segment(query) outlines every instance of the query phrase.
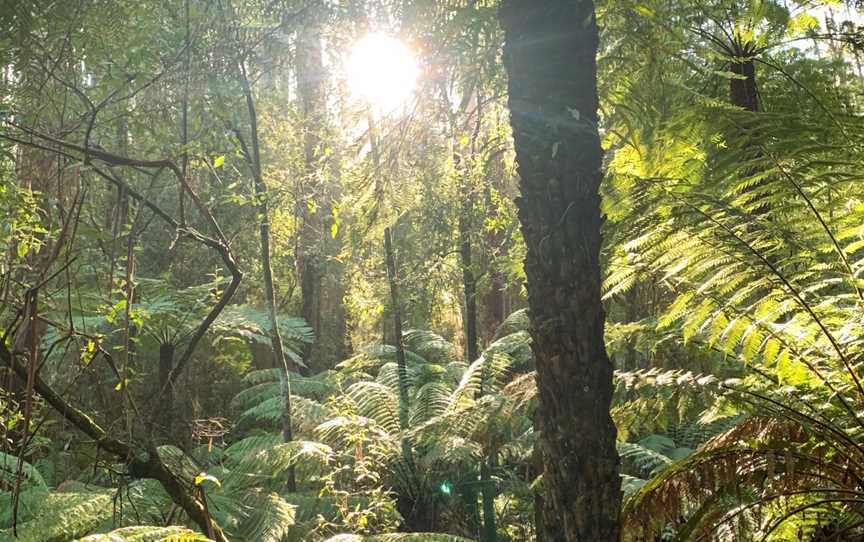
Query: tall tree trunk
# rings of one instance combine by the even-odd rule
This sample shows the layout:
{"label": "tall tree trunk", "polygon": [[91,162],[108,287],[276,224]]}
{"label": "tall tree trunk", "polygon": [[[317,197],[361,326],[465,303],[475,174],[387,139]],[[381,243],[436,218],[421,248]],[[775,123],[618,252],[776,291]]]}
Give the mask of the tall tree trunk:
{"label": "tall tree trunk", "polygon": [[499,14],[505,33],[505,63],[509,76],[509,104],[520,176],[521,197],[516,201],[527,250],[525,263],[538,387],[538,419],[544,468],[544,530],[547,541],[616,542],[620,537],[621,495],[615,426],[609,413],[612,396],[612,366],[604,346],[604,313],[600,296],[600,271],[601,223],[599,188],[602,176],[602,152],[597,125],[596,57],[598,34],[593,2],[586,0],[504,0]]}
{"label": "tall tree trunk", "polygon": [[[466,361],[470,364],[479,358],[479,345],[477,307],[477,283],[472,264],[471,217],[473,206],[472,188],[468,180],[469,168],[463,167],[459,174],[461,187],[460,191],[464,196],[458,220],[461,265],[462,269],[465,312],[464,321]],[[496,542],[496,528],[494,502],[495,496],[495,488],[491,476],[491,465],[494,461],[494,452],[490,451],[490,457],[481,459],[480,468],[480,476],[483,518],[481,537],[482,542]],[[472,138],[471,161],[475,158],[474,142],[478,136],[480,115],[478,111],[477,123],[478,127]],[[484,392],[482,379],[476,396],[481,398]],[[462,162],[456,154],[454,160],[458,167]]]}
{"label": "tall tree trunk", "polygon": [[470,364],[479,357],[477,311],[477,283],[472,267],[472,247],[470,235],[470,197],[467,202],[463,203],[458,222],[460,246],[460,254],[462,269],[465,312],[465,321],[464,326],[466,343],[465,348],[466,361]]}
{"label": "tall tree trunk", "polygon": [[[345,286],[343,265],[336,259],[341,249],[341,232],[331,211],[337,204],[339,197],[338,161],[325,155],[323,142],[326,129],[326,70],[324,66],[321,27],[319,22],[312,20],[298,34],[296,67],[298,82],[298,93],[305,122],[304,149],[305,171],[298,191],[297,212],[302,221],[298,237],[296,258],[298,278],[301,291],[301,315],[314,330],[317,340],[304,349],[303,358],[311,373],[328,369],[345,356],[345,339],[347,332],[346,311],[344,305]],[[325,161],[332,161],[332,167],[325,167]]]}
{"label": "tall tree trunk", "polygon": [[[390,228],[385,228],[384,232],[385,254],[387,274],[391,296],[394,328],[399,390],[399,414],[400,430],[405,431],[408,427],[409,402],[408,395],[408,384],[407,369],[402,334],[401,310],[399,305],[398,278],[393,250]],[[410,459],[410,447],[407,441],[403,439],[403,454],[406,459]]]}
{"label": "tall tree trunk", "polygon": [[[466,361],[470,364],[479,358],[479,348],[477,306],[477,285],[472,266],[472,247],[470,229],[471,198],[466,198],[459,216],[459,222],[460,254],[462,267],[465,310],[465,344]],[[480,478],[483,515],[482,542],[496,542],[496,528],[494,502],[495,496],[495,489],[491,476],[491,465],[494,460],[494,452],[490,452],[490,457],[481,459],[480,470]],[[477,394],[478,398],[484,394],[482,381]],[[463,194],[469,193],[467,183],[463,183]],[[463,171],[462,178],[467,174]]]}

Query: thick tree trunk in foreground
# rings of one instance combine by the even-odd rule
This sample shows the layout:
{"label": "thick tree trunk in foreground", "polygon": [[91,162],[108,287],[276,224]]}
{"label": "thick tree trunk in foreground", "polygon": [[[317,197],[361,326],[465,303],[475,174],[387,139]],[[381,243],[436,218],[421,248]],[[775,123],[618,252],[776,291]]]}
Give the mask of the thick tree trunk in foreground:
{"label": "thick tree trunk in foreground", "polygon": [[600,295],[601,214],[598,190],[602,175],[602,154],[597,127],[596,55],[598,35],[593,3],[588,0],[508,0],[502,3],[500,19],[505,31],[505,62],[509,77],[509,104],[520,176],[521,198],[517,201],[522,229],[528,250],[525,262],[539,397],[538,418],[544,469],[544,529],[546,541],[616,542],[620,536],[620,482],[615,427],[609,412],[612,395],[612,365],[604,349],[604,315]]}

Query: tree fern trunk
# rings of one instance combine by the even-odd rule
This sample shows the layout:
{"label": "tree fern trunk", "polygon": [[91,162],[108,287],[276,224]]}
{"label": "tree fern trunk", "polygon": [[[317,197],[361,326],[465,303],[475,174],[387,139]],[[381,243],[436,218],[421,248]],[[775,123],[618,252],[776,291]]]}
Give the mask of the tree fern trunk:
{"label": "tree fern trunk", "polygon": [[730,99],[731,103],[748,111],[757,112],[760,110],[760,105],[756,83],[755,72],[755,64],[753,59],[749,57],[739,62],[732,62],[730,66],[731,72],[743,78],[734,78],[730,79]]}
{"label": "tree fern trunk", "polygon": [[598,35],[593,2],[586,0],[510,0],[503,2],[499,16],[505,32],[505,62],[509,77],[509,104],[520,176],[521,197],[517,201],[527,253],[525,262],[539,398],[538,415],[544,470],[544,530],[547,541],[616,542],[620,536],[620,481],[615,428],[609,412],[612,395],[612,365],[604,348],[604,312],[600,297],[600,271],[601,223],[599,189],[603,156],[597,126],[596,56]]}

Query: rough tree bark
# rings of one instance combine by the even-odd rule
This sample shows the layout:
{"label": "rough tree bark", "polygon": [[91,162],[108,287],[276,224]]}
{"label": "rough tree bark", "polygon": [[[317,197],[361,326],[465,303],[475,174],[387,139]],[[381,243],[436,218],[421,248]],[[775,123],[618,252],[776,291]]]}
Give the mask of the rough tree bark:
{"label": "rough tree bark", "polygon": [[545,489],[543,517],[545,540],[596,542],[617,541],[620,536],[620,510],[621,496],[615,426],[609,413],[612,396],[612,366],[604,346],[604,313],[600,296],[600,271],[601,223],[599,188],[603,156],[597,124],[596,54],[599,36],[592,0],[504,0],[499,15],[505,34],[505,63],[509,76],[509,105],[520,177],[521,197],[516,201],[527,250],[525,263],[539,399],[538,414]]}

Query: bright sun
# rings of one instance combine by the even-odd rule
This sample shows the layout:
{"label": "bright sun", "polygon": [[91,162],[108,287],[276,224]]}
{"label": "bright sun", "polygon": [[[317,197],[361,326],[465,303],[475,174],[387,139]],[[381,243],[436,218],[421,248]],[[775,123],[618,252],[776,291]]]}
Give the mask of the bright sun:
{"label": "bright sun", "polygon": [[397,39],[383,34],[371,33],[356,42],[347,61],[346,68],[347,80],[353,93],[381,112],[389,112],[402,104],[412,95],[418,74],[418,68],[416,60],[410,49]]}

